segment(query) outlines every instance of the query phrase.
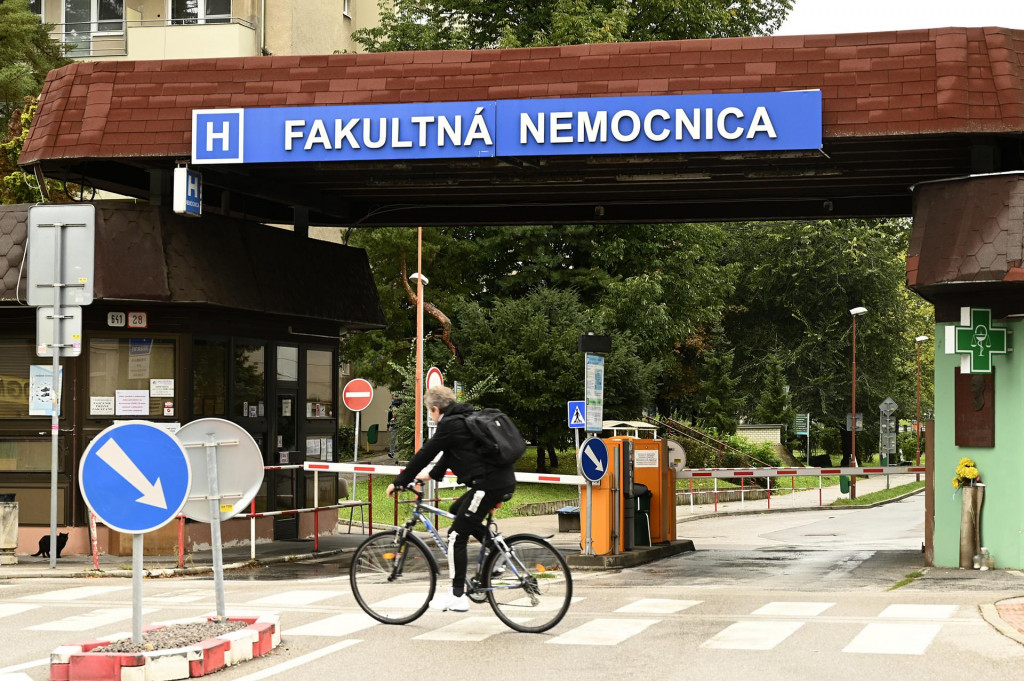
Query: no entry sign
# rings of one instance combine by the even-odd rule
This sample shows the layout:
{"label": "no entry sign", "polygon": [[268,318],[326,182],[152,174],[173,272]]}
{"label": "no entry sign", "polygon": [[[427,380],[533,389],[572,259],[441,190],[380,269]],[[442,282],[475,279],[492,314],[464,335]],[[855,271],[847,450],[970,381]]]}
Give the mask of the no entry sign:
{"label": "no entry sign", "polygon": [[373,396],[373,389],[370,383],[364,379],[357,378],[350,381],[344,386],[342,393],[343,404],[350,410],[355,412],[359,412],[365,409],[371,403]]}

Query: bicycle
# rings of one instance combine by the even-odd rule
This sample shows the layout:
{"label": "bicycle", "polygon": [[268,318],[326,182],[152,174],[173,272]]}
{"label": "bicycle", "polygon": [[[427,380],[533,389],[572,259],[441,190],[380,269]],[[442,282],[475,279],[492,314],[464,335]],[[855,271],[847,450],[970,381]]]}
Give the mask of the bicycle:
{"label": "bicycle", "polygon": [[[475,574],[467,576],[466,595],[476,603],[488,602],[497,617],[515,631],[540,634],[557,625],[568,611],[572,597],[572,576],[568,565],[561,553],[541,536],[523,533],[504,538],[498,530],[491,512],[486,519],[487,535],[477,554]],[[411,517],[402,527],[373,534],[364,541],[355,552],[350,569],[350,584],[357,602],[368,615],[382,623],[399,625],[413,622],[426,611],[434,595],[440,570],[437,560],[425,542],[412,531],[418,523],[423,523],[443,555],[447,556],[447,545],[427,516],[433,514],[452,519],[454,515],[424,502],[422,490],[415,483],[401,490],[415,492],[416,500]]]}

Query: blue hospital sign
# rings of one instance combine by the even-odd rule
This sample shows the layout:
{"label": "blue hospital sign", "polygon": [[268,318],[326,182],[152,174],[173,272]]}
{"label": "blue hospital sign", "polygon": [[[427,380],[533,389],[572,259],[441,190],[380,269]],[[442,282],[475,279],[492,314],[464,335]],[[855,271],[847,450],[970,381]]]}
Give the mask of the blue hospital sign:
{"label": "blue hospital sign", "polygon": [[214,164],[219,163],[244,163],[243,150],[245,109],[222,109],[220,110],[193,110],[193,121],[192,154],[194,163]]}
{"label": "blue hospital sign", "polygon": [[822,136],[821,91],[810,91],[692,95],[680,95],[334,106],[199,110],[193,112],[193,163],[244,163],[362,161],[366,160],[610,154],[692,153],[728,151],[820,150]]}

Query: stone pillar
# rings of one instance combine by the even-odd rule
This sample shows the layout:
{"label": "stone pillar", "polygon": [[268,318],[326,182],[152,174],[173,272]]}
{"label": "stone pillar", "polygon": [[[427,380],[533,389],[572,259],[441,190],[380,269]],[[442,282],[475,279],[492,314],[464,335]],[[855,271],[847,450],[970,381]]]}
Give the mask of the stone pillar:
{"label": "stone pillar", "polygon": [[974,569],[974,557],[980,554],[980,534],[981,510],[984,498],[985,485],[965,486],[961,488],[962,498],[960,537],[959,568],[964,569]]}
{"label": "stone pillar", "polygon": [[18,563],[15,552],[18,541],[18,528],[19,522],[18,503],[13,500],[13,495],[3,495],[12,499],[8,501],[0,501],[0,565],[12,565]]}

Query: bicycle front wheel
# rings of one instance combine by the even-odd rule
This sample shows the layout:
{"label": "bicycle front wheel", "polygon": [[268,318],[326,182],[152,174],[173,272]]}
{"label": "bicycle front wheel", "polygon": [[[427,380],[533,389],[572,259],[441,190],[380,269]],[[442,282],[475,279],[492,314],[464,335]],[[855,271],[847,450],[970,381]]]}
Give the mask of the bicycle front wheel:
{"label": "bicycle front wheel", "polygon": [[426,611],[436,589],[436,576],[433,562],[428,554],[428,549],[418,538],[410,534],[401,543],[398,531],[386,531],[369,536],[354,554],[350,569],[350,584],[356,600],[362,609],[374,619],[387,624],[406,624],[416,619]]}
{"label": "bicycle front wheel", "polygon": [[532,535],[515,535],[505,540],[509,548],[508,555],[497,550],[491,555],[484,570],[488,584],[487,597],[497,617],[514,630],[529,633],[541,633],[557,625],[566,614],[571,603],[573,587],[571,574],[567,563],[561,553],[547,541]]}

